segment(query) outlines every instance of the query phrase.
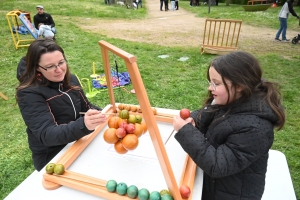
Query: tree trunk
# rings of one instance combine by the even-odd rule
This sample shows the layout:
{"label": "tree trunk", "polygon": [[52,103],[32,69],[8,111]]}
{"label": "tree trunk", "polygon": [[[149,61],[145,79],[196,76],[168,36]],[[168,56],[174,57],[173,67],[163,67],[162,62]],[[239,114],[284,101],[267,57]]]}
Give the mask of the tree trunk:
{"label": "tree trunk", "polygon": [[230,0],[226,0],[226,6],[229,6]]}

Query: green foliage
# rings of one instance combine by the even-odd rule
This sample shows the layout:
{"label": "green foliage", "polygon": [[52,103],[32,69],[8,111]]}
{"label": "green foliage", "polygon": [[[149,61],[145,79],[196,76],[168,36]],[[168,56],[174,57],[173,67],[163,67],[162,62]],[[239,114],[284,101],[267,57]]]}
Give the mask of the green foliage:
{"label": "green foliage", "polygon": [[[157,107],[175,109],[186,107],[192,110],[199,108],[207,93],[206,72],[209,62],[216,56],[212,55],[199,55],[199,48],[191,48],[167,47],[150,44],[134,42],[108,38],[100,33],[84,32],[77,24],[77,20],[84,18],[86,20],[99,18],[116,19],[143,19],[147,14],[146,9],[133,10],[115,6],[109,6],[98,0],[76,0],[56,1],[41,0],[37,1],[27,1],[23,5],[22,1],[0,1],[0,43],[0,91],[8,97],[8,101],[0,100],[1,125],[0,130],[1,141],[0,146],[0,199],[4,198],[28,176],[33,172],[34,168],[32,164],[31,154],[27,142],[26,128],[14,97],[18,82],[16,78],[16,68],[21,57],[26,54],[27,48],[15,49],[5,16],[10,11],[16,8],[29,11],[32,15],[36,13],[35,6],[39,4],[44,5],[46,12],[53,14],[58,29],[57,41],[64,49],[71,71],[81,78],[89,78],[92,73],[92,62],[95,62],[97,74],[103,73],[103,68],[99,45],[96,43],[100,40],[104,40],[136,56],[139,68],[151,105]],[[299,54],[287,55],[284,50],[274,52],[267,49],[261,53],[254,53],[263,67],[265,78],[281,83],[287,117],[286,125],[282,131],[276,132],[273,148],[279,150],[285,154],[287,158],[296,194],[299,200],[300,194],[300,164],[299,135],[300,123],[298,119],[300,115],[300,92],[297,88],[300,84]],[[200,17],[206,17],[242,19],[245,24],[262,27],[278,28],[277,15],[280,8],[269,9],[265,12],[245,13],[239,5],[224,6],[223,4],[211,8],[211,13],[207,14],[207,6],[189,7],[187,1],[181,1],[180,6],[185,8],[189,11],[195,13]],[[117,102],[137,104],[135,96],[119,89],[115,89],[115,97]],[[109,103],[109,97],[105,90],[90,100],[95,104],[103,107]],[[110,55],[111,66],[115,67],[114,58],[118,63],[119,71],[127,71],[123,61]],[[289,30],[299,30],[297,22],[289,20]],[[179,57],[190,57],[186,62],[178,61]],[[157,56],[167,54],[168,58],[162,59]],[[84,82],[84,90],[88,92],[88,85]],[[295,51],[299,53],[299,47],[294,45]],[[132,85],[125,86],[128,90],[132,90]],[[299,13],[299,7],[295,11]]]}

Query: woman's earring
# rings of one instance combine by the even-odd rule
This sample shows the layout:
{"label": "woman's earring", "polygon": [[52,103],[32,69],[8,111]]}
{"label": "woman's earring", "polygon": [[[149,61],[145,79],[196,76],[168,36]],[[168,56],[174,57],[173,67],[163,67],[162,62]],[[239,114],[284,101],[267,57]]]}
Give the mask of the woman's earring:
{"label": "woman's earring", "polygon": [[44,78],[42,74],[43,73],[37,72],[36,79],[41,82],[42,82]]}

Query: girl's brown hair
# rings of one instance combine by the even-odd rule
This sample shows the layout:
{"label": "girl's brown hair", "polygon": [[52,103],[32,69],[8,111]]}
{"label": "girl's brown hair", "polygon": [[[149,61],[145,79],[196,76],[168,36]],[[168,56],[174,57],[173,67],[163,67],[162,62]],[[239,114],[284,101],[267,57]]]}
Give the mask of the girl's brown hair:
{"label": "girl's brown hair", "polygon": [[[225,79],[231,81],[231,86],[235,89],[238,87],[242,87],[241,96],[239,100],[244,101],[254,94],[264,92],[266,100],[272,109],[278,117],[277,125],[278,131],[284,126],[285,120],[285,112],[283,107],[281,103],[281,94],[279,90],[278,84],[267,81],[262,79],[262,70],[258,61],[254,56],[246,52],[236,51],[216,58],[210,63],[209,67],[214,67],[215,70],[221,75],[223,83],[229,95],[229,88],[225,80]],[[205,104],[209,104],[213,99],[212,95],[209,91],[209,96],[205,103]],[[208,70],[207,75],[208,80],[210,80]],[[231,97],[228,95],[227,103]]]}

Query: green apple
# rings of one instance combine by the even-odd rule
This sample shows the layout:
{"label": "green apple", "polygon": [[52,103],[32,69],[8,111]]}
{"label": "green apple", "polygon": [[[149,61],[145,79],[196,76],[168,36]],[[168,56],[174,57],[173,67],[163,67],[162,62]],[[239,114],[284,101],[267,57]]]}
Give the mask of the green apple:
{"label": "green apple", "polygon": [[119,113],[119,117],[122,119],[128,119],[129,117],[129,111],[127,110],[121,110]]}
{"label": "green apple", "polygon": [[140,115],[136,115],[135,117],[136,119],[136,123],[139,123],[139,125],[142,121],[142,117]]}
{"label": "green apple", "polygon": [[136,122],[136,116],[131,114],[130,114],[127,120],[128,124],[129,123],[135,124]]}
{"label": "green apple", "polygon": [[63,164],[56,164],[54,168],[54,174],[61,175],[65,172],[65,169]]}
{"label": "green apple", "polygon": [[48,165],[47,163],[46,169],[46,173],[51,174],[53,174],[55,165],[55,163],[49,163]]}
{"label": "green apple", "polygon": [[168,190],[164,189],[160,191],[160,195],[163,196],[166,194],[170,194],[170,192]]}

